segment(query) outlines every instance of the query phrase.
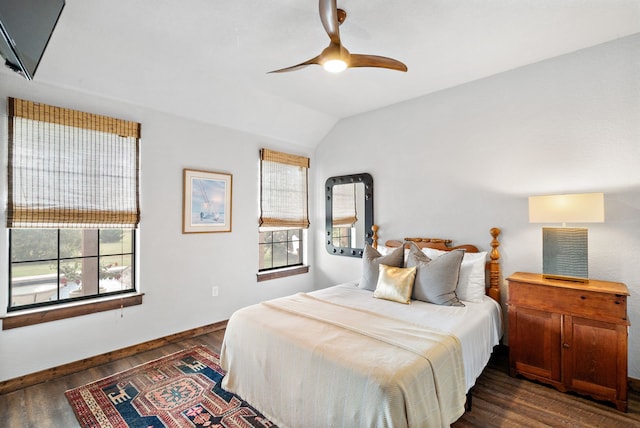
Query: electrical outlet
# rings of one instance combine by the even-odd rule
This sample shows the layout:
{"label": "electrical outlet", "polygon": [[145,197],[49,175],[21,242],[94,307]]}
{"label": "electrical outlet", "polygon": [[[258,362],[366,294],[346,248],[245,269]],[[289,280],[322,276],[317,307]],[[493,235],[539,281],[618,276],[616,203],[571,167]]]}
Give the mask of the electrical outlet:
{"label": "electrical outlet", "polygon": [[217,297],[219,293],[219,287],[217,286],[213,286],[212,289],[212,297]]}

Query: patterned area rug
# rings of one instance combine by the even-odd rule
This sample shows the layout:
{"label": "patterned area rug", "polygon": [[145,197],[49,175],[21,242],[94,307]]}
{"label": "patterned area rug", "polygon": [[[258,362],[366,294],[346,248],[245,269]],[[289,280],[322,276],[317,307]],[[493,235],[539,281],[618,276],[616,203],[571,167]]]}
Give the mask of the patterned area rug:
{"label": "patterned area rug", "polygon": [[224,373],[219,364],[219,356],[201,345],[144,364],[75,389],[69,390],[65,393],[82,427],[107,428],[205,427],[246,427],[263,428],[276,426],[236,395],[223,390],[220,386]]}

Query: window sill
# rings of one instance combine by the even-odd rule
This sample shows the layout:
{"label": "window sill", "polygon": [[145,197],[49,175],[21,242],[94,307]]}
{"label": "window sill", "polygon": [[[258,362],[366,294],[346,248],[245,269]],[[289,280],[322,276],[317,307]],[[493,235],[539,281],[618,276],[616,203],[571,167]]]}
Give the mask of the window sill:
{"label": "window sill", "polygon": [[79,303],[72,303],[66,306],[52,307],[41,309],[27,310],[10,314],[0,318],[2,321],[2,330],[5,330],[58,320],[100,312],[105,311],[118,309],[142,304],[142,298],[144,293],[130,295],[113,297],[102,300],[97,300]]}
{"label": "window sill", "polygon": [[298,266],[290,268],[286,268],[261,272],[257,273],[257,282],[260,282],[280,278],[296,275],[307,273],[309,272],[309,266]]}

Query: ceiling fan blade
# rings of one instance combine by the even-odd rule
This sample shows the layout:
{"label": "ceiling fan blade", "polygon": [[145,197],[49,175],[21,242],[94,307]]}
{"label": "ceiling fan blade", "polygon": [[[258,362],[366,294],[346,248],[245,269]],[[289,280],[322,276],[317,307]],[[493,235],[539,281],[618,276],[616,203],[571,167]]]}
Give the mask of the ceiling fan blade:
{"label": "ceiling fan blade", "polygon": [[379,56],[373,55],[351,54],[350,59],[349,67],[370,67],[385,68],[400,71],[406,72],[408,70],[405,64],[397,60],[390,58]]}
{"label": "ceiling fan blade", "polygon": [[340,44],[339,25],[336,0],[319,0],[319,11],[322,24],[330,39],[333,43]]}
{"label": "ceiling fan blade", "polygon": [[268,74],[273,73],[278,73],[294,71],[305,67],[309,65],[318,64],[320,64],[319,59],[320,59],[320,55],[319,55],[315,57],[302,63],[292,66],[268,72]]}

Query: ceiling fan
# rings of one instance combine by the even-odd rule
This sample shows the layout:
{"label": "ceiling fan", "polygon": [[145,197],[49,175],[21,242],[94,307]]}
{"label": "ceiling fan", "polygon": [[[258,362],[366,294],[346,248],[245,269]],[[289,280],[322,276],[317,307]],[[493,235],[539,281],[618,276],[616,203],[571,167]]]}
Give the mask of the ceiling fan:
{"label": "ceiling fan", "polygon": [[343,71],[348,68],[359,67],[369,67],[384,68],[407,72],[407,66],[403,63],[395,59],[374,55],[352,54],[342,45],[339,32],[339,25],[343,23],[347,15],[345,11],[337,8],[336,0],[319,0],[319,12],[322,23],[330,39],[330,44],[317,56],[299,64],[293,66],[272,71],[268,73],[275,73],[288,72],[300,69],[312,64],[321,65],[327,70],[334,73]]}

